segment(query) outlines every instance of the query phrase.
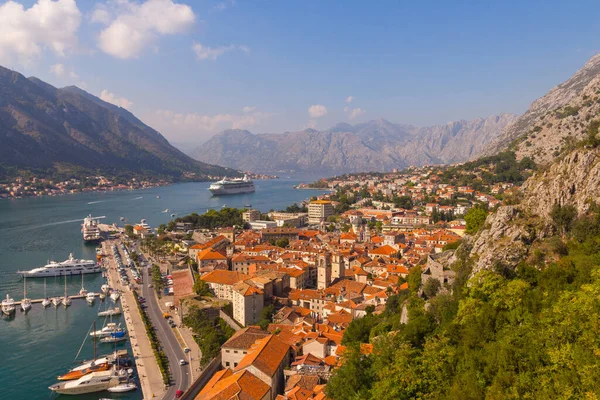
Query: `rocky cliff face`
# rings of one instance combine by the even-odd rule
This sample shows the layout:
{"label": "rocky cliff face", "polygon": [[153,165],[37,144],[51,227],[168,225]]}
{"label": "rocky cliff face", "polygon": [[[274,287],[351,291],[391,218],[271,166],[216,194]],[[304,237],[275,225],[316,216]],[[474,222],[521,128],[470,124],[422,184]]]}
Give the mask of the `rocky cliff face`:
{"label": "rocky cliff face", "polygon": [[467,121],[456,121],[444,125],[420,128],[408,125],[396,124],[380,119],[357,125],[339,124],[326,131],[307,130],[280,134],[255,134],[240,130],[229,130],[217,135],[194,151],[191,155],[199,160],[251,171],[264,172],[292,171],[338,173],[364,171],[387,171],[412,165],[447,163],[463,161],[476,154],[506,126],[516,120],[515,116],[508,114]]}
{"label": "rocky cliff face", "polygon": [[536,163],[549,164],[575,140],[580,139],[586,135],[589,124],[592,119],[597,117],[600,111],[600,53],[590,59],[585,65],[568,80],[552,89],[549,93],[533,102],[529,110],[513,123],[506,127],[502,133],[485,146],[482,155],[491,155],[508,148],[514,149],[519,159],[530,156]]}

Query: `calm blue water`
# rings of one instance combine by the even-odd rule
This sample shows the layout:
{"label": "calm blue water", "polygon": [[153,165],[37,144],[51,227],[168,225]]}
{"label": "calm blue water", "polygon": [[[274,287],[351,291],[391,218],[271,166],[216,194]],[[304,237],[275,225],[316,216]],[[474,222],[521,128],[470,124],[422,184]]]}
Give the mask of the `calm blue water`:
{"label": "calm blue water", "polygon": [[[79,226],[86,215],[105,216],[104,223],[118,222],[121,216],[133,223],[145,218],[153,228],[171,219],[170,214],[184,215],[193,212],[203,213],[210,208],[219,209],[224,204],[230,207],[242,207],[247,204],[264,212],[274,209],[282,209],[291,204],[321,193],[320,191],[296,190],[291,187],[301,181],[279,179],[256,182],[256,193],[226,197],[213,197],[207,190],[209,183],[188,183],[144,190],[70,195],[54,197],[8,200],[0,200],[0,296],[4,298],[8,292],[17,301],[23,297],[23,281],[14,271],[44,265],[48,259],[65,260],[71,251],[78,258],[94,259],[96,247],[83,244]],[[0,398],[13,399],[19,398],[44,399],[52,398],[48,386],[55,382],[57,376],[73,366],[72,362],[98,311],[99,301],[92,308],[83,300],[75,300],[70,308],[44,309],[37,303],[26,316],[18,310],[14,320],[0,319],[0,354],[2,364],[0,378]],[[42,298],[44,294],[44,280],[28,279],[27,284],[28,298]],[[64,292],[64,278],[48,278],[47,283],[47,296],[58,296]],[[116,399],[142,399],[141,390],[129,395],[110,395],[103,393],[76,398],[88,400],[109,397]],[[85,276],[84,287],[90,291],[98,291],[103,282],[100,274]],[[66,278],[68,294],[76,294],[81,287],[81,277]],[[94,345],[88,339],[81,354],[82,358],[92,358]],[[99,344],[99,353],[109,353],[112,348],[106,344]],[[61,395],[60,399],[72,397]]]}

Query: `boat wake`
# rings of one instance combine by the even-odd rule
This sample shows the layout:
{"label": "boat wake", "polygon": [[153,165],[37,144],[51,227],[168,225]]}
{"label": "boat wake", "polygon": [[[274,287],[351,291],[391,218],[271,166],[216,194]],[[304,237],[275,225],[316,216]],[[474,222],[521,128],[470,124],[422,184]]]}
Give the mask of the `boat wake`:
{"label": "boat wake", "polygon": [[100,200],[102,201],[93,201],[85,203],[88,205],[94,204],[101,203],[105,202],[105,200]]}
{"label": "boat wake", "polygon": [[131,199],[132,201],[135,200],[143,199],[143,196],[139,196],[141,197],[138,197]]}
{"label": "boat wake", "polygon": [[8,231],[36,229],[41,228],[59,225],[78,222],[81,222],[85,219],[72,219],[74,220],[59,221],[40,225],[28,226],[19,226],[5,229],[1,230],[0,231],[4,232]]}

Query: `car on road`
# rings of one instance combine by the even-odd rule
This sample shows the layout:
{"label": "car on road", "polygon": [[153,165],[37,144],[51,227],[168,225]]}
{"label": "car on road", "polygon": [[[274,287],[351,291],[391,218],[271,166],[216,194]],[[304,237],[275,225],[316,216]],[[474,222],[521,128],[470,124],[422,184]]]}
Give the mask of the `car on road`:
{"label": "car on road", "polygon": [[153,286],[154,285],[150,284],[149,283],[148,288],[152,288]]}
{"label": "car on road", "polygon": [[179,362],[180,366],[184,366],[188,364],[189,363],[185,360],[181,359]]}
{"label": "car on road", "polygon": [[182,397],[184,393],[182,390],[177,390],[175,396],[176,399],[178,399]]}
{"label": "car on road", "polygon": [[191,351],[190,348],[186,347],[183,349],[184,353],[189,353]]}

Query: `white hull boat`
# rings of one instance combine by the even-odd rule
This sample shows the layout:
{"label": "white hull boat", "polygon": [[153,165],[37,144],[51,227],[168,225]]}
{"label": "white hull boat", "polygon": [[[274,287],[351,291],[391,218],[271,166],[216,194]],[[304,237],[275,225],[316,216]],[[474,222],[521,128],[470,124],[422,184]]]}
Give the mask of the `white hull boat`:
{"label": "white hull boat", "polygon": [[86,299],[87,303],[91,305],[94,304],[96,298],[96,294],[93,292],[89,292],[88,294],[87,292]]}
{"label": "white hull boat", "polygon": [[9,316],[15,313],[15,306],[14,301],[7,293],[6,298],[6,299],[2,301],[1,307],[2,311],[3,314]]}
{"label": "white hull boat", "polygon": [[121,314],[121,310],[119,307],[115,307],[115,308],[105,310],[98,313],[98,316],[101,317],[112,316]]}
{"label": "white hull boat", "polygon": [[49,307],[52,303],[50,299],[46,298],[42,301],[41,305],[45,308]]}
{"label": "white hull boat", "polygon": [[51,302],[52,304],[55,308],[59,306],[61,303],[61,298],[57,297],[56,297],[54,298],[53,298]]}
{"label": "white hull boat", "polygon": [[106,390],[112,393],[122,393],[132,391],[137,389],[137,386],[133,383],[125,383],[110,388]]}
{"label": "white hull boat", "polygon": [[46,277],[80,275],[91,273],[101,273],[101,266],[92,260],[83,260],[74,258],[73,254],[70,254],[68,259],[62,262],[58,262],[52,261],[47,265],[27,271],[18,271],[16,272],[24,277],[34,278],[39,277],[41,278]]}
{"label": "white hull boat", "polygon": [[120,297],[120,293],[117,291],[115,291],[110,294],[110,298],[114,301],[112,302],[116,302],[118,301]]}

